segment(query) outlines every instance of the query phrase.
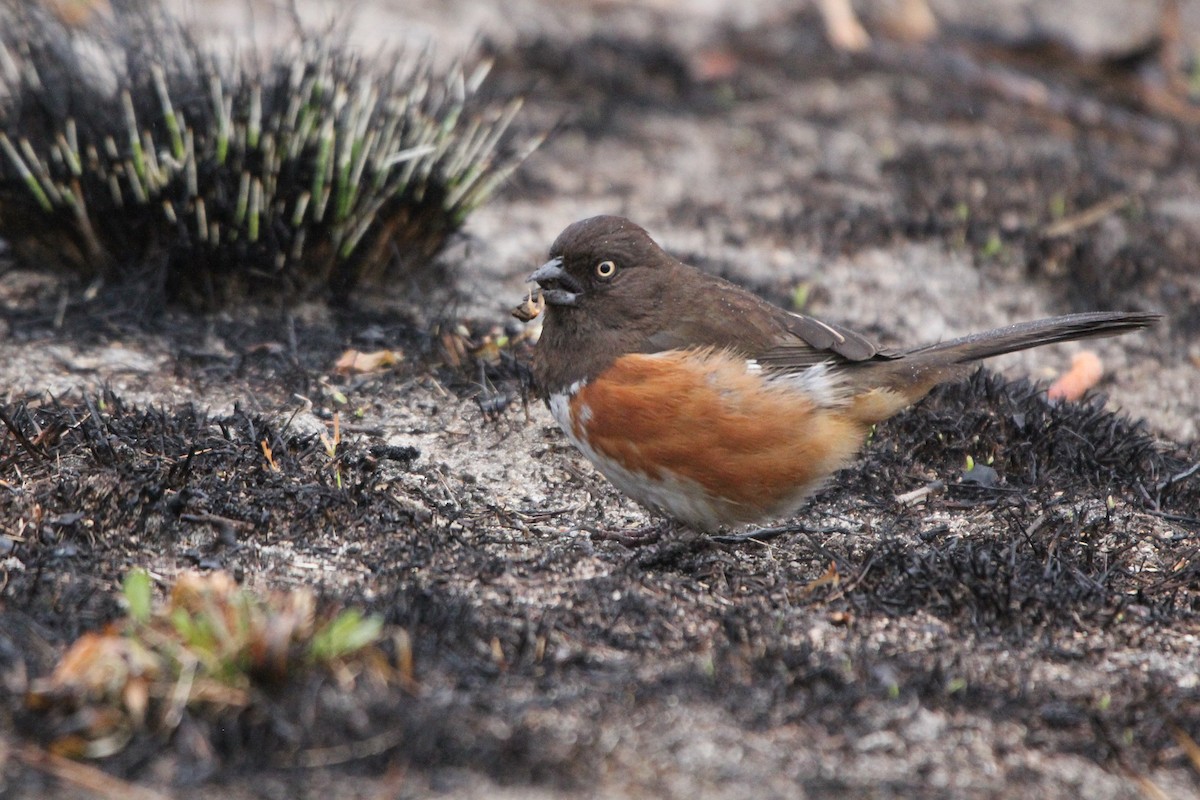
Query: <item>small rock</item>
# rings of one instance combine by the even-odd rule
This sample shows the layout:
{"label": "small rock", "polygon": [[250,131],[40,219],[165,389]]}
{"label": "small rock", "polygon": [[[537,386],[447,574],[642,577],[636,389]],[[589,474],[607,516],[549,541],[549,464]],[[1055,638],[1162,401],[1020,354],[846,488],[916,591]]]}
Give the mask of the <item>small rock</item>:
{"label": "small rock", "polygon": [[984,488],[996,488],[1000,483],[1000,477],[996,470],[988,466],[979,464],[975,464],[971,470],[963,470],[961,474],[961,483],[971,485],[975,485]]}

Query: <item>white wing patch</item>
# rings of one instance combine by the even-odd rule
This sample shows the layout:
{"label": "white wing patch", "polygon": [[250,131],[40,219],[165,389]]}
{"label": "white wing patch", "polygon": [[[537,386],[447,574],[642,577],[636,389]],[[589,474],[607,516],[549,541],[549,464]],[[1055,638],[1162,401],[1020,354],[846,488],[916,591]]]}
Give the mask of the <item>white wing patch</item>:
{"label": "white wing patch", "polygon": [[843,406],[850,400],[843,381],[837,370],[833,369],[830,362],[823,362],[801,370],[773,371],[765,373],[769,382],[783,384],[791,388],[821,407],[828,408]]}

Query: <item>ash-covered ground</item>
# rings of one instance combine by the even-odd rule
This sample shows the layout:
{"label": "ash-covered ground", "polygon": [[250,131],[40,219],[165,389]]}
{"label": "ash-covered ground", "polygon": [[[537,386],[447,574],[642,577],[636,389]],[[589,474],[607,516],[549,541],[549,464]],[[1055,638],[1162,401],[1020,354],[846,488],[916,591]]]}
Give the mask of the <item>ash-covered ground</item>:
{"label": "ash-covered ground", "polygon": [[[335,691],[309,681],[287,688],[254,717],[202,717],[168,740],[145,731],[101,767],[163,797],[304,797],[1200,797],[1200,543],[1200,268],[1200,130],[1195,105],[1170,106],[1155,90],[1153,37],[1123,46],[1068,39],[1065,47],[956,3],[941,3],[942,36],[921,46],[879,37],[873,50],[855,55],[833,51],[812,8],[769,2],[729,11],[714,3],[458,2],[437,6],[403,2],[361,3],[355,30],[364,43],[431,40],[451,56],[472,42],[496,60],[490,86],[528,97],[521,128],[554,133],[441,259],[452,286],[391,288],[346,308],[236,309],[204,316],[176,308],[150,319],[88,301],[53,276],[9,266],[0,276],[0,381],[7,434],[0,445],[0,519],[7,528],[0,638],[6,682],[3,791],[7,797],[88,796],[20,755],[56,733],[22,706],[13,670],[45,675],[70,641],[119,615],[118,584],[132,566],[146,567],[167,586],[184,569],[226,569],[251,588],[313,585],[327,602],[365,607],[409,632],[417,686]],[[683,259],[892,344],[915,344],[1044,315],[1112,307],[1162,311],[1157,330],[1091,343],[1107,372],[1084,403],[1048,405],[1038,384],[1066,369],[1081,344],[1042,349],[989,364],[999,370],[943,389],[877,430],[859,459],[805,507],[795,533],[764,543],[722,544],[686,534],[640,549],[591,536],[649,523],[570,448],[524,382],[528,340],[489,360],[470,352],[491,333],[525,331],[507,316],[560,228],[594,212],[627,214]],[[265,5],[185,3],[215,35],[287,37],[288,14]],[[403,351],[393,370],[347,377],[333,371],[343,349]],[[337,411],[343,437],[335,459],[317,437]],[[908,506],[895,498],[938,481],[946,487]],[[995,469],[994,481],[963,473],[967,458]],[[1120,17],[1109,25],[1134,37],[1140,26]],[[264,439],[281,469],[263,466]]]}

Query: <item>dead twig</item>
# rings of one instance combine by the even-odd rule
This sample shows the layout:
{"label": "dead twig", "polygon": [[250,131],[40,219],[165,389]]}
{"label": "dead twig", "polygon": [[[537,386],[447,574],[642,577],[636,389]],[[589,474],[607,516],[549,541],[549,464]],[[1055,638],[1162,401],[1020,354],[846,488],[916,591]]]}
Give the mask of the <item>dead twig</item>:
{"label": "dead twig", "polygon": [[935,493],[941,492],[945,487],[944,481],[940,480],[935,480],[920,488],[895,496],[895,501],[903,505],[911,505],[916,503]]}
{"label": "dead twig", "polygon": [[46,454],[36,445],[20,430],[9,416],[0,409],[0,419],[27,452],[40,461],[45,460]]}
{"label": "dead twig", "polygon": [[1160,493],[1166,489],[1187,479],[1195,475],[1200,472],[1200,462],[1197,462],[1187,469],[1168,478],[1161,482],[1156,486],[1156,490]]}
{"label": "dead twig", "polygon": [[323,748],[313,748],[299,752],[296,757],[281,765],[307,769],[334,766],[378,756],[400,745],[404,738],[404,732],[398,728],[384,731],[366,739],[351,743]]}
{"label": "dead twig", "polygon": [[111,775],[96,767],[55,754],[33,744],[26,744],[16,750],[14,754],[18,760],[30,767],[41,771],[63,782],[76,786],[97,796],[109,800],[170,800],[172,795],[134,784]]}
{"label": "dead twig", "polygon": [[1042,237],[1053,238],[1063,237],[1075,233],[1098,223],[1111,214],[1127,206],[1132,199],[1126,194],[1118,194],[1093,205],[1076,213],[1062,218],[1044,227],[1041,232]]}

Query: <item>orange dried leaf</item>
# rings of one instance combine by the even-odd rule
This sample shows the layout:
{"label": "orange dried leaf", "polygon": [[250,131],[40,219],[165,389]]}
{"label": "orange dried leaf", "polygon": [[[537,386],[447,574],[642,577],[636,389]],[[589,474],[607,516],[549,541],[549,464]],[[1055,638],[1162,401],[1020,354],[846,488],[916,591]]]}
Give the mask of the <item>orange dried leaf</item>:
{"label": "orange dried leaf", "polygon": [[736,74],[739,64],[738,56],[730,50],[723,48],[711,48],[700,51],[692,60],[691,64],[693,73],[698,81],[713,81],[730,79]]}
{"label": "orange dried leaf", "polygon": [[403,354],[398,351],[385,349],[367,353],[351,349],[345,351],[338,359],[334,366],[334,370],[341,374],[359,374],[373,372],[395,365],[403,359]]}
{"label": "orange dried leaf", "polygon": [[71,697],[79,700],[124,697],[131,681],[157,679],[161,665],[153,653],[130,638],[109,632],[83,634],[67,651],[51,675],[34,683],[30,690],[29,705],[39,707],[60,697]]}
{"label": "orange dried leaf", "polygon": [[215,603],[228,604],[229,600],[240,593],[240,588],[232,576],[224,572],[214,572],[209,574],[187,571],[178,577],[170,595],[170,609],[182,609],[193,614],[206,612],[212,609]]}
{"label": "orange dried leaf", "polygon": [[73,28],[80,28],[90,23],[97,14],[111,14],[111,9],[108,0],[43,0],[43,5],[64,24]]}
{"label": "orange dried leaf", "polygon": [[804,588],[804,593],[807,594],[822,586],[828,585],[836,587],[840,582],[840,575],[837,569],[835,562],[831,561],[827,569],[821,576],[807,584]]}
{"label": "orange dried leaf", "polygon": [[870,46],[870,36],[860,22],[849,0],[819,0],[818,7],[824,21],[827,39],[835,49],[845,52],[862,52]]}
{"label": "orange dried leaf", "polygon": [[274,472],[279,472],[280,468],[274,459],[272,450],[268,443],[267,439],[264,438],[261,442],[261,448],[269,468]]}
{"label": "orange dried leaf", "polygon": [[1077,401],[1090,389],[1098,383],[1103,374],[1102,364],[1098,356],[1092,351],[1082,351],[1073,357],[1071,369],[1052,383],[1048,390],[1048,399],[1055,400]]}

